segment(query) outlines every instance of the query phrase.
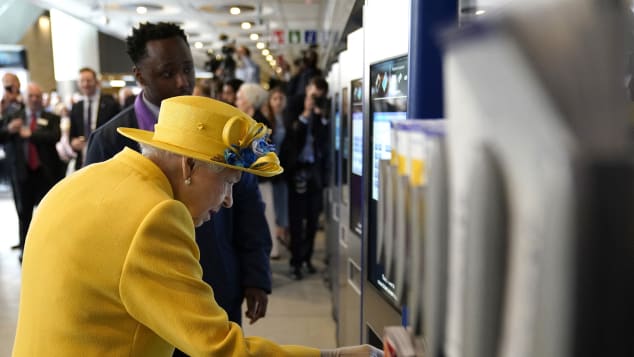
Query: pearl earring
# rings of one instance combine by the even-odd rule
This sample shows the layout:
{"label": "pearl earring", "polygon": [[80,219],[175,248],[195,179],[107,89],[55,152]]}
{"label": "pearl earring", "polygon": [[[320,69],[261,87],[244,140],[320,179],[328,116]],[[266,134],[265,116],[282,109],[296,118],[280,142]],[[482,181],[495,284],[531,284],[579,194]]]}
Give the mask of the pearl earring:
{"label": "pearl earring", "polygon": [[187,177],[189,178],[186,178],[184,182],[185,182],[186,185],[190,185],[191,183],[191,177]]}

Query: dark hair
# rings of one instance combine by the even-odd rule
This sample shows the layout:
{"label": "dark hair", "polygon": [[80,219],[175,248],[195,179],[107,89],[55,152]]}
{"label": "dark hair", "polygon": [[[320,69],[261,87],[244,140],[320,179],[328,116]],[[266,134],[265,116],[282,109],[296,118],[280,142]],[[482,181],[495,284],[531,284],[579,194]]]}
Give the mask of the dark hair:
{"label": "dark hair", "polygon": [[316,77],[312,77],[309,83],[315,85],[316,88],[325,93],[329,92],[328,91],[329,86],[327,82],[323,77],[319,76],[314,76]]}
{"label": "dark hair", "polygon": [[79,70],[79,72],[80,74],[86,72],[90,72],[93,76],[96,81],[97,79],[97,75],[96,71],[91,68],[87,67],[84,67]]}
{"label": "dark hair", "polygon": [[127,52],[135,66],[141,60],[147,56],[147,52],[146,45],[148,41],[166,39],[174,37],[181,37],[187,44],[187,38],[185,32],[177,25],[173,23],[161,22],[157,23],[141,23],[138,28],[134,28],[131,36],[126,37]]}
{"label": "dark hair", "polygon": [[244,83],[242,80],[235,78],[231,79],[230,79],[224,82],[224,85],[227,85],[233,88],[234,92],[237,92],[242,84]]}
{"label": "dark hair", "polygon": [[240,46],[240,47],[244,52],[247,57],[250,57],[250,53],[251,54],[249,49],[245,46]]}

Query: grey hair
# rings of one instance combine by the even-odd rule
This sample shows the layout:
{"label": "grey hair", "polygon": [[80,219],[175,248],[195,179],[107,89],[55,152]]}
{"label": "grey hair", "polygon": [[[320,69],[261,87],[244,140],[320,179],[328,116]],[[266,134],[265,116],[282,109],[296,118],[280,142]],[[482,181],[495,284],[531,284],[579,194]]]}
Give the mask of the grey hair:
{"label": "grey hair", "polygon": [[[141,150],[142,155],[146,157],[155,157],[161,159],[169,159],[173,158],[188,157],[183,155],[178,154],[165,150],[152,146],[148,144],[139,143]],[[192,158],[197,166],[201,166],[205,167],[209,169],[215,173],[219,173],[223,171],[226,167],[212,163]]]}
{"label": "grey hair", "polygon": [[268,100],[268,92],[258,84],[252,83],[245,83],[240,86],[239,90],[243,93],[245,99],[252,105],[254,109],[260,109],[264,103]]}

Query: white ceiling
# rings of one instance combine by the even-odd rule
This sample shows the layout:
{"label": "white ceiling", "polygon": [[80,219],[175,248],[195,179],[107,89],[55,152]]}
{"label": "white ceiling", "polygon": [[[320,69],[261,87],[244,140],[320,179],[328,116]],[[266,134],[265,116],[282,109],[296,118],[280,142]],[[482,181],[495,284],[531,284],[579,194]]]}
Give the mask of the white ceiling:
{"label": "white ceiling", "polygon": [[[179,23],[188,35],[197,64],[207,59],[207,53],[211,50],[218,54],[223,44],[218,37],[222,34],[226,34],[239,45],[246,45],[251,48],[252,56],[264,69],[272,73],[272,69],[255,46],[257,41],[250,40],[249,34],[258,33],[261,37],[259,41],[264,41],[275,56],[282,55],[287,62],[292,62],[309,44],[278,45],[273,34],[275,30],[299,30],[302,35],[304,30],[315,30],[328,33],[342,33],[356,0],[254,0],[250,1],[236,0],[53,0],[31,0],[35,5],[48,9],[55,8],[95,25],[103,32],[118,38],[123,39],[131,33],[131,28],[141,22],[167,21]],[[319,48],[322,66],[335,44],[322,39]],[[238,15],[230,15],[229,8],[234,5],[247,8]],[[240,25],[244,21],[253,23],[252,29],[244,30]],[[148,11],[144,14],[137,13],[137,6],[144,6]],[[196,42],[202,42],[202,48],[193,48]]]}

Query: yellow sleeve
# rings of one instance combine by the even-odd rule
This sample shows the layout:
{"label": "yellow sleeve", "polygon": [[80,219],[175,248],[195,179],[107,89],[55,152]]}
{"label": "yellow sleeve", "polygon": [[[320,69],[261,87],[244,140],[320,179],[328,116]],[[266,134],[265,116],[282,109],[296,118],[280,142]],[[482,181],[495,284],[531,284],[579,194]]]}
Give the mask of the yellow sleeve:
{"label": "yellow sleeve", "polygon": [[157,205],[146,217],[135,234],[123,267],[120,284],[121,300],[132,317],[190,356],[319,356],[319,350],[300,346],[281,346],[262,338],[254,337],[244,338],[240,326],[229,321],[225,312],[215,301],[211,287],[202,280],[202,271],[198,262],[199,252],[194,239],[194,228],[188,211],[180,202],[171,200]]}

